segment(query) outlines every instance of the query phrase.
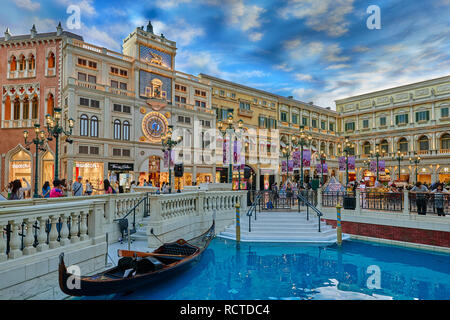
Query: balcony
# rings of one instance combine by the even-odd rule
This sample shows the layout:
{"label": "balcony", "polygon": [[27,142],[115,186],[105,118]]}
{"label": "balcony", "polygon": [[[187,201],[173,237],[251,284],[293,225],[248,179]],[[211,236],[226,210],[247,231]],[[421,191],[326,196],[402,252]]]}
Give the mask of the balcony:
{"label": "balcony", "polygon": [[1,128],[3,129],[10,128],[30,128],[34,127],[34,123],[38,122],[38,119],[21,119],[19,120],[2,120],[1,124]]}
{"label": "balcony", "polygon": [[440,149],[439,152],[439,154],[449,154],[450,153],[450,149]]}
{"label": "balcony", "polygon": [[96,83],[91,82],[83,81],[73,78],[69,78],[69,85],[73,85],[89,89],[101,91],[123,96],[134,97],[135,93],[132,91],[122,89]]}
{"label": "balcony", "polygon": [[27,69],[25,70],[20,70],[12,71],[8,72],[7,77],[7,79],[12,79],[31,78],[36,77],[36,69],[29,70]]}
{"label": "balcony", "polygon": [[418,153],[418,155],[426,155],[431,154],[430,150],[420,150],[416,153]]}
{"label": "balcony", "polygon": [[251,118],[253,116],[253,112],[252,110],[248,110],[239,108],[238,111],[238,115]]}

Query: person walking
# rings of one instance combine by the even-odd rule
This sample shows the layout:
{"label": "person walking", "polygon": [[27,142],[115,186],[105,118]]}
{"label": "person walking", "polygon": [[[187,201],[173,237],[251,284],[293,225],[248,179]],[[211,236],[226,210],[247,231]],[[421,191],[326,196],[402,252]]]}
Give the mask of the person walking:
{"label": "person walking", "polygon": [[410,191],[415,193],[416,195],[416,203],[419,216],[420,215],[426,215],[427,207],[427,198],[426,198],[428,191],[427,187],[424,185],[419,181],[416,184]]}
{"label": "person walking", "polygon": [[25,192],[31,190],[31,186],[25,178],[21,179],[26,183],[27,187],[23,188],[22,185],[21,180],[17,179],[12,182],[12,186],[10,195],[8,199],[9,200],[21,200],[25,199]]}
{"label": "person walking", "polygon": [[51,189],[50,185],[48,181],[46,181],[43,186],[42,189],[42,197],[44,198],[48,198],[50,197],[50,193]]}
{"label": "person walking", "polygon": [[53,181],[53,188],[51,189],[49,197],[51,198],[64,197],[62,182],[58,179]]}
{"label": "person walking", "polygon": [[77,181],[74,182],[72,186],[72,192],[73,196],[81,196],[83,195],[83,191],[82,176],[78,176]]}
{"label": "person walking", "polygon": [[434,190],[432,192],[434,196],[434,205],[436,210],[438,214],[438,216],[445,216],[444,206],[445,200],[445,194],[446,194],[450,193],[445,189],[443,188],[443,184],[438,184]]}

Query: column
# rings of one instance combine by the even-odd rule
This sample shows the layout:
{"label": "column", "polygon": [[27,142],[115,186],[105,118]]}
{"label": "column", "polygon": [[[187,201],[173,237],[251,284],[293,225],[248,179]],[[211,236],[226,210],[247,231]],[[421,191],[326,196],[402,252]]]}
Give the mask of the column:
{"label": "column", "polygon": [[195,182],[193,181],[197,182],[197,166],[194,164],[192,168],[192,181]]}
{"label": "column", "polygon": [[259,191],[260,189],[260,178],[261,172],[260,165],[258,164],[256,172],[256,190]]}
{"label": "column", "polygon": [[390,126],[392,127],[394,124],[394,116],[393,109],[391,109],[390,112]]}
{"label": "column", "polygon": [[[20,100],[20,112],[19,119],[22,120],[23,118],[23,100]],[[22,121],[18,122],[20,123],[19,127],[20,127],[24,126],[22,125]]]}
{"label": "column", "polygon": [[216,177],[216,173],[217,167],[216,169],[216,165],[214,162],[212,169],[212,181],[213,183],[217,183]]}

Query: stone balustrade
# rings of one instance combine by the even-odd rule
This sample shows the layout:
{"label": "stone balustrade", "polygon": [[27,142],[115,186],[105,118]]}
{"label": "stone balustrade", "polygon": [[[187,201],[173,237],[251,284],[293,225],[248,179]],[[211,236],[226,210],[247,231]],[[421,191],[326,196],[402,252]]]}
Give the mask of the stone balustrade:
{"label": "stone balustrade", "polygon": [[236,203],[239,203],[241,207],[241,214],[245,214],[246,210],[246,203],[247,191],[204,191],[186,192],[173,194],[153,195],[149,196],[151,211],[151,218],[147,228],[148,244],[149,248],[155,248],[162,244],[160,240],[164,242],[176,241],[180,238],[189,239],[197,236],[207,229],[211,224],[214,216],[216,223],[216,233],[220,232],[234,222],[235,217]]}

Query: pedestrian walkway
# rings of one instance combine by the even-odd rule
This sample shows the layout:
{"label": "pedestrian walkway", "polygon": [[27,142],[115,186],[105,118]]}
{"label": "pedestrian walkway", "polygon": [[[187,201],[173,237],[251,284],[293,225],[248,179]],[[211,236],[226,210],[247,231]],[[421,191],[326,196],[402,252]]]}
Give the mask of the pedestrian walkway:
{"label": "pedestrian walkway", "polygon": [[[321,221],[321,232],[318,232],[318,219],[316,215],[310,215],[308,221],[306,217],[306,212],[297,212],[291,211],[279,212],[265,212],[257,213],[257,221],[251,216],[251,232],[249,232],[249,218],[245,215],[241,217],[241,222],[240,229],[241,233],[240,240],[246,242],[292,242],[301,243],[324,244],[332,244],[337,242],[337,230]],[[236,225],[234,223],[217,236],[223,238],[236,240]],[[350,239],[349,235],[343,233],[343,240]]]}

